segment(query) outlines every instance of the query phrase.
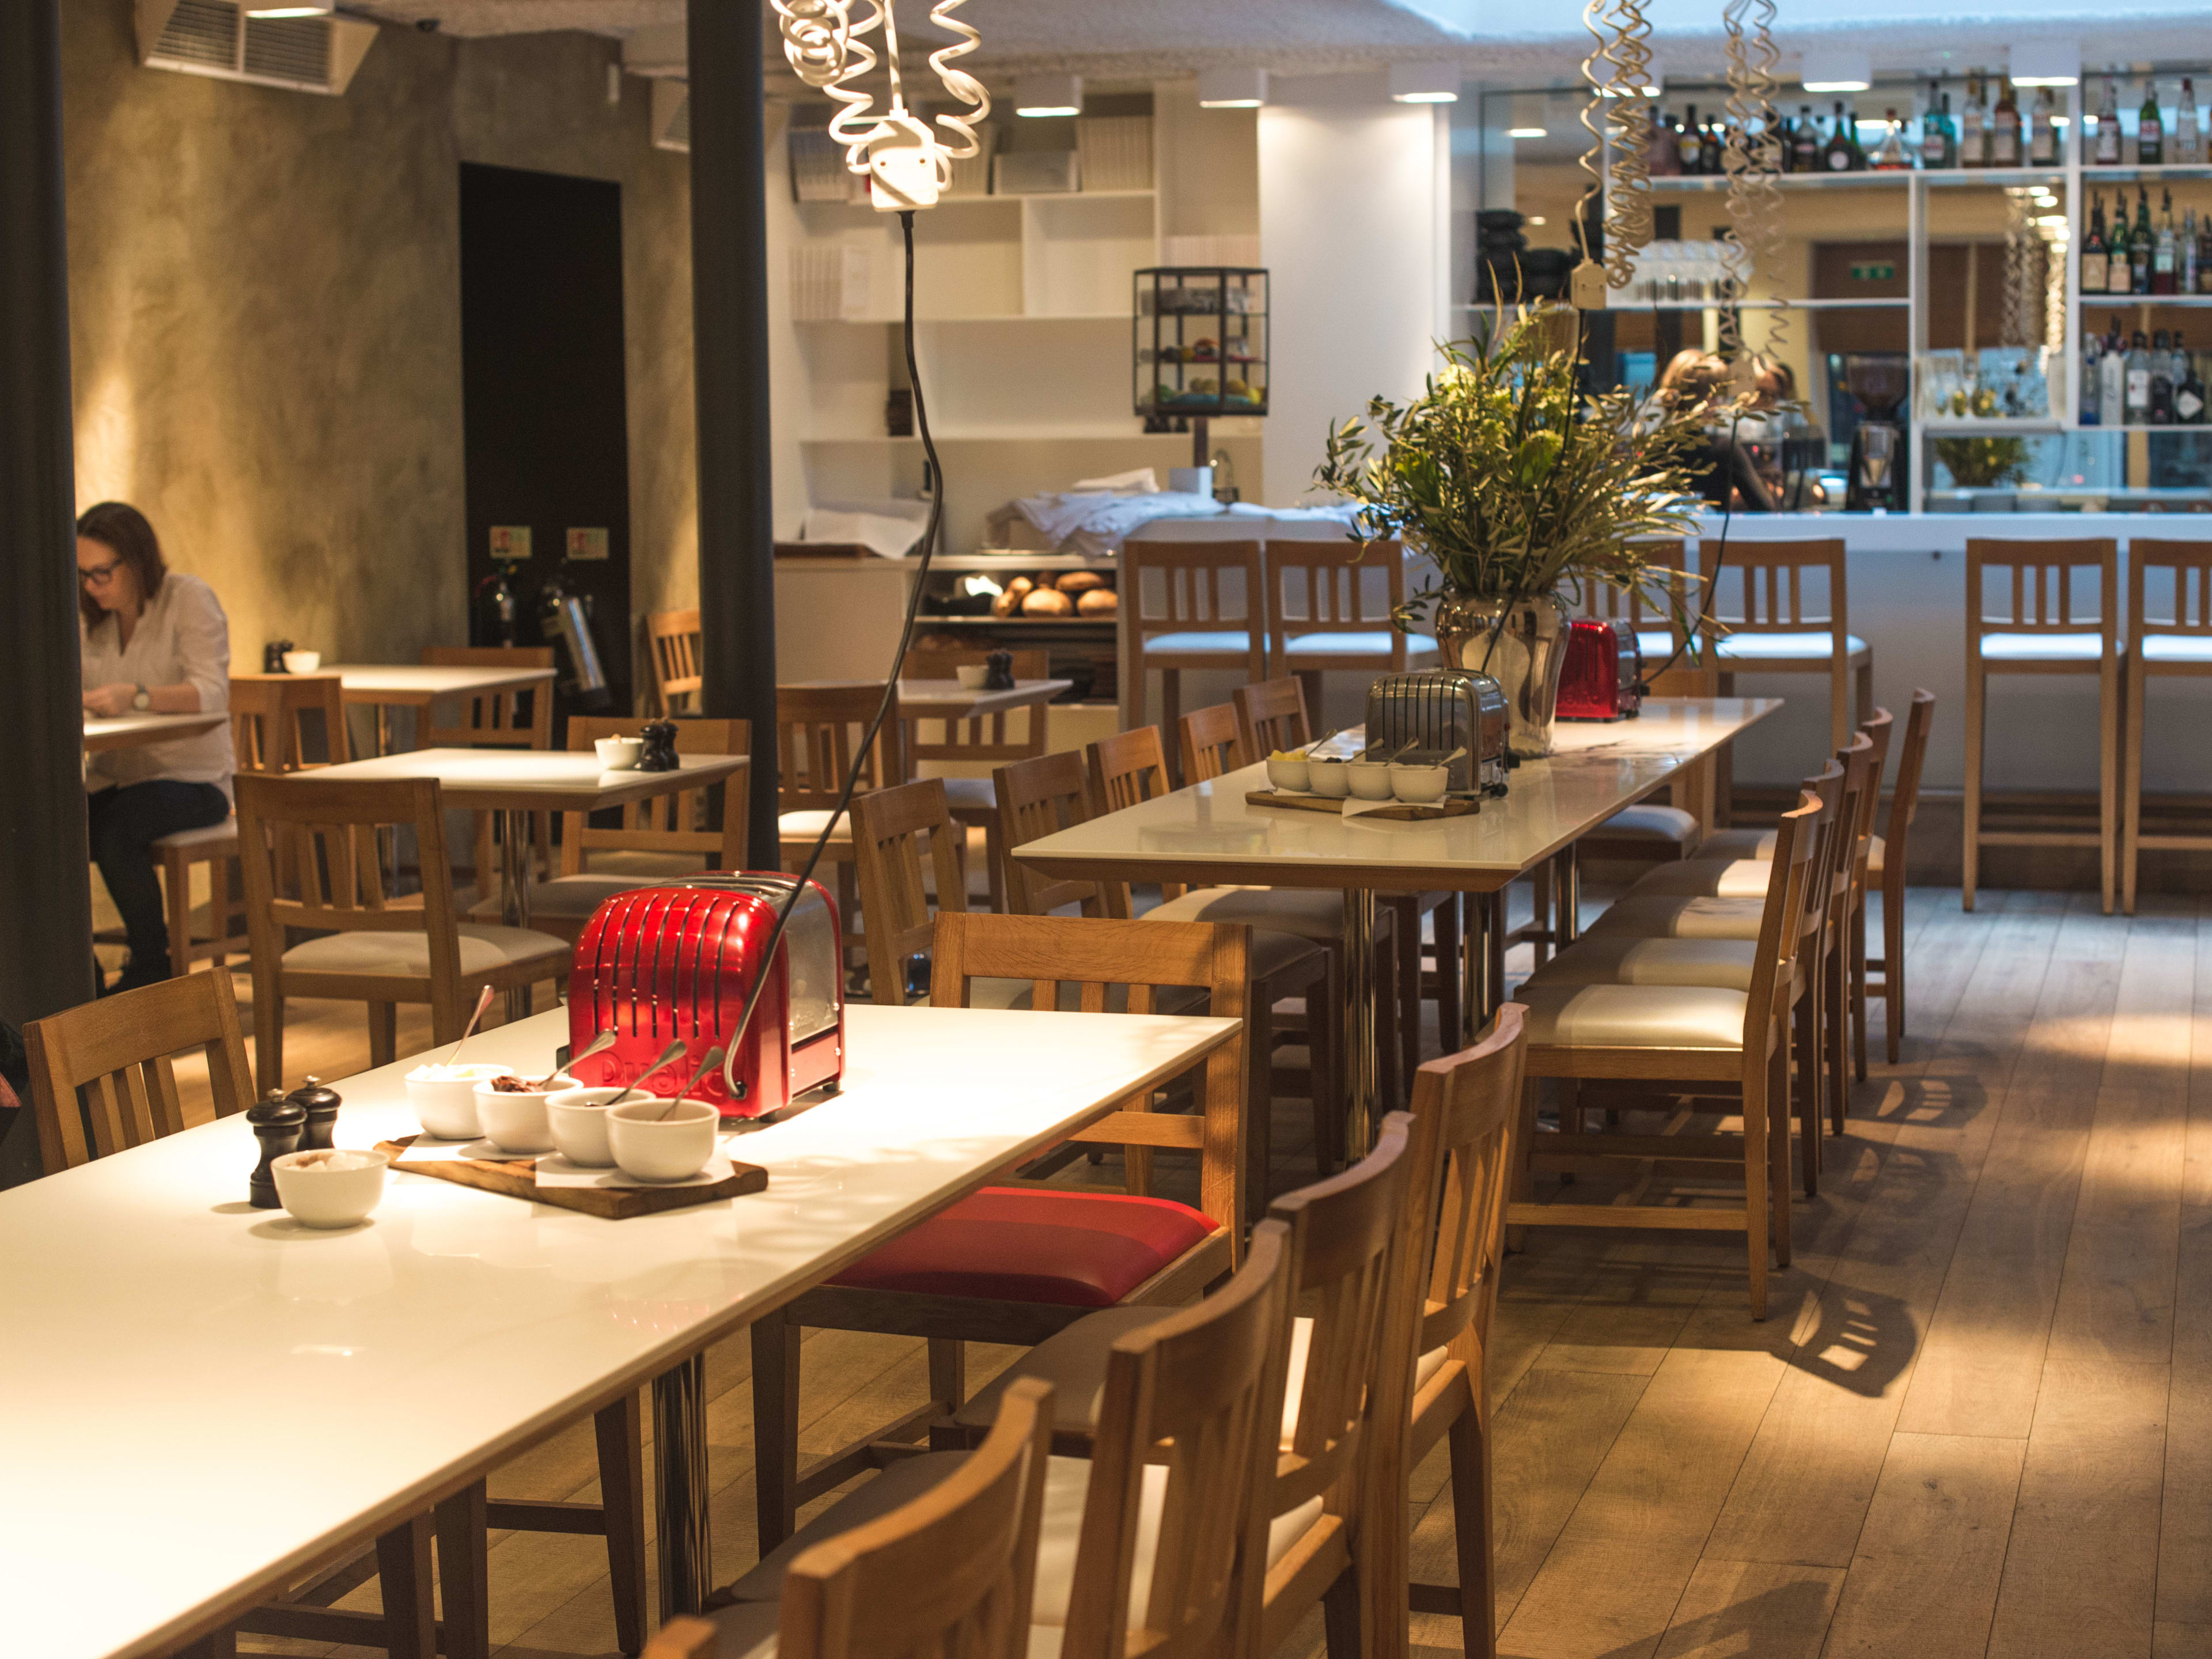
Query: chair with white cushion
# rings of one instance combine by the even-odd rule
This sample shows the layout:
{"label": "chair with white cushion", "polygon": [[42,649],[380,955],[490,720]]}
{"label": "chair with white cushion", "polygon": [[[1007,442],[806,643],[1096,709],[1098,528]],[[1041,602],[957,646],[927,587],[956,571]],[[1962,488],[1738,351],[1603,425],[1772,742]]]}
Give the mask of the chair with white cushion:
{"label": "chair with white cushion", "polygon": [[[2129,545],[2129,649],[2125,689],[2124,808],[2122,890],[2124,910],[2133,915],[2136,907],[2141,850],[2198,850],[2212,848],[2212,836],[2163,831],[2146,836],[2142,830],[2145,697],[2148,678],[2212,676],[2212,542],[2132,538]],[[2154,575],[2157,593],[2149,592]]]}
{"label": "chair with white cushion", "polygon": [[1322,674],[1343,670],[1358,674],[1358,702],[1364,709],[1366,683],[1376,676],[1434,665],[1438,659],[1437,641],[1431,635],[1399,632],[1392,619],[1405,600],[1407,554],[1402,543],[1392,539],[1366,544],[1277,539],[1268,544],[1264,564],[1270,674],[1294,674],[1303,687],[1307,709],[1317,719],[1323,708]]}
{"label": "chair with white cushion", "polygon": [[1120,721],[1124,729],[1144,725],[1149,671],[1159,671],[1163,690],[1163,726],[1173,730],[1181,716],[1181,672],[1205,669],[1228,670],[1251,682],[1265,678],[1267,630],[1261,544],[1257,541],[1170,542],[1133,538],[1122,546],[1120,580]]}
{"label": "chair with white cushion", "polygon": [[[2108,915],[2116,906],[2121,848],[2120,726],[2124,698],[2116,542],[2112,538],[2002,540],[1977,538],[1966,542],[1967,615],[1962,907],[1973,909],[1984,845],[2097,847],[2100,852],[2102,908]],[[1983,774],[1988,682],[1993,675],[2095,676],[2098,683],[2100,792],[2095,830],[2047,827],[2048,806],[2035,808],[2035,821],[1986,828]]]}
{"label": "chair with white cushion", "polygon": [[[396,1006],[403,1001],[430,1006],[433,1043],[457,1042],[481,988],[507,990],[556,979],[568,970],[568,942],[544,933],[457,920],[446,849],[441,791],[429,778],[368,781],[242,775],[236,779],[238,831],[247,902],[254,988],[256,1069],[263,1090],[282,1083],[284,1002],[291,995],[366,1002],[372,1066],[396,1059]],[[413,830],[423,879],[419,898],[391,894],[381,866],[379,829]],[[319,936],[288,946],[290,929],[311,930]],[[279,870],[296,890],[279,887]]]}

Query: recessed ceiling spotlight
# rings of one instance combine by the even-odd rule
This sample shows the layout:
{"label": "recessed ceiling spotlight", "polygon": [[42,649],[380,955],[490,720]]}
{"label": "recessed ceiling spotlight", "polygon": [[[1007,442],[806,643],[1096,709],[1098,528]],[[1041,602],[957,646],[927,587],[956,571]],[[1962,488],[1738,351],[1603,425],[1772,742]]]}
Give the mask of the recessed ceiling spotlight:
{"label": "recessed ceiling spotlight", "polygon": [[1078,75],[1058,73],[1018,76],[1015,85],[1014,106],[1017,116],[1037,118],[1074,116],[1081,113],[1083,100],[1082,78]]}
{"label": "recessed ceiling spotlight", "polygon": [[1202,70],[1198,78],[1197,101],[1203,108],[1237,108],[1260,107],[1267,102],[1268,71],[1260,67],[1224,66]]}
{"label": "recessed ceiling spotlight", "polygon": [[2080,44],[2073,41],[2033,41],[2017,44],[2011,48],[2009,57],[2012,82],[2018,87],[2069,87],[2079,84],[2081,64]]}
{"label": "recessed ceiling spotlight", "polygon": [[1801,82],[1804,90],[1812,93],[1861,92],[1871,88],[1870,54],[1850,47],[1822,46],[1805,50]]}
{"label": "recessed ceiling spotlight", "polygon": [[1453,63],[1391,64],[1389,71],[1389,96],[1395,101],[1411,104],[1456,102],[1462,77],[1459,65]]}

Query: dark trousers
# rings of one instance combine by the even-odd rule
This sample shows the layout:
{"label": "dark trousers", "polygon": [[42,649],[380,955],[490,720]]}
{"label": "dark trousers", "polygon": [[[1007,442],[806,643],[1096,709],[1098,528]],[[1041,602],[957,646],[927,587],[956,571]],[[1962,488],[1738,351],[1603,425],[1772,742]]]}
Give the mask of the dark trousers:
{"label": "dark trousers", "polygon": [[131,970],[136,974],[166,978],[168,966],[168,933],[151,843],[164,836],[221,823],[231,810],[222,790],[212,784],[159,780],[105,790],[88,799],[91,853],[125,925],[131,953]]}

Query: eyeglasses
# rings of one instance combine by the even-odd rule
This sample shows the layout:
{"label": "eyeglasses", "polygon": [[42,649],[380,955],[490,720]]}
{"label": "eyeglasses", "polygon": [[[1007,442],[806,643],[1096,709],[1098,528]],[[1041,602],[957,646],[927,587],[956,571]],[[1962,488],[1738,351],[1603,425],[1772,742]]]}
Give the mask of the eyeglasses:
{"label": "eyeglasses", "polygon": [[90,568],[80,567],[80,581],[86,586],[104,588],[112,582],[121,566],[120,560]]}

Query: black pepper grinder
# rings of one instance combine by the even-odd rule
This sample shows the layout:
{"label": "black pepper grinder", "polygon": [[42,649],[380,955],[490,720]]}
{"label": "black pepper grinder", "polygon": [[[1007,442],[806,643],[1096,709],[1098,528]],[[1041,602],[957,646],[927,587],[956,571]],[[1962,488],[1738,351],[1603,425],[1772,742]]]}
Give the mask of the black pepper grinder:
{"label": "black pepper grinder", "polygon": [[994,650],[986,656],[986,678],[983,689],[989,690],[1010,690],[1015,689],[1016,683],[1012,670],[1012,659],[1011,652],[1006,650]]}
{"label": "black pepper grinder", "polygon": [[664,772],[679,769],[681,763],[676,750],[677,728],[674,721],[664,720],[644,723],[640,731],[641,744],[640,757],[635,769],[643,772]]}
{"label": "black pepper grinder", "polygon": [[292,1092],[287,1098],[304,1110],[305,1121],[297,1151],[334,1150],[333,1133],[335,1121],[342,1103],[342,1097],[321,1082],[319,1079],[310,1074],[301,1088]]}
{"label": "black pepper grinder", "polygon": [[249,1181],[249,1200],[252,1207],[266,1209],[281,1208],[271,1168],[274,1159],[297,1150],[306,1115],[304,1108],[273,1088],[264,1101],[247,1109],[246,1115],[262,1146],[261,1158]]}

